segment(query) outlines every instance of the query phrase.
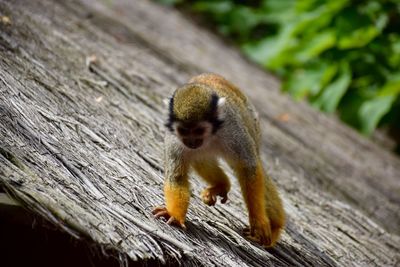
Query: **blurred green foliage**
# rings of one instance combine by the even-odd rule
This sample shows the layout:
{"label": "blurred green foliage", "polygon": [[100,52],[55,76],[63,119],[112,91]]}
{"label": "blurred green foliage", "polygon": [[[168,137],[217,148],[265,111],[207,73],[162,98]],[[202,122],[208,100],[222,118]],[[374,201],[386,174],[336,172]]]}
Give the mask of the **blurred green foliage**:
{"label": "blurred green foliage", "polygon": [[256,1],[222,0],[158,0],[167,4],[179,4],[193,11],[203,14],[215,24],[220,32],[234,40],[250,58],[281,77],[283,81],[282,87],[296,99],[308,99],[314,107],[327,112],[337,112],[342,119],[365,134],[369,134],[379,125],[387,125],[400,127],[400,0],[356,0],[352,1],[342,0],[329,1],[315,0],[260,0]]}

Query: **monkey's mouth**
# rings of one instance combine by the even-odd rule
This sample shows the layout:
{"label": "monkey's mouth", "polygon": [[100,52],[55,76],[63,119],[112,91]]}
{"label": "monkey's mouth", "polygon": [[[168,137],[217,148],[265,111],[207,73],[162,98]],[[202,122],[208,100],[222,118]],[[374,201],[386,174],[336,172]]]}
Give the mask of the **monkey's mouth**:
{"label": "monkey's mouth", "polygon": [[184,139],[183,141],[184,145],[191,149],[195,149],[200,147],[202,145],[203,141],[202,139]]}

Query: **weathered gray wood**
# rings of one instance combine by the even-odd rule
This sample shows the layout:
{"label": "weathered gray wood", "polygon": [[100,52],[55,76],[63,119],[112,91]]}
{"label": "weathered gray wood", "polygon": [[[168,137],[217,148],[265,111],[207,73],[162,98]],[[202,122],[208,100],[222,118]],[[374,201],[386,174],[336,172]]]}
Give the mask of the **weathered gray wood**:
{"label": "weathered gray wood", "polygon": [[0,210],[2,206],[20,206],[18,202],[17,202],[12,198],[5,193],[0,193]]}
{"label": "weathered gray wood", "polygon": [[[115,248],[122,260],[126,255],[137,262],[152,258],[167,263],[174,259],[187,264],[258,266],[272,265],[317,266],[336,266],[395,265],[400,263],[400,160],[333,119],[318,113],[302,103],[295,103],[277,90],[279,82],[242,58],[237,51],[220,42],[216,37],[195,25],[176,11],[143,0],[96,1],[92,0],[56,1],[12,1],[0,0],[0,16],[9,16],[11,23],[0,22],[0,181],[4,189],[26,206],[77,238],[85,236],[102,246]],[[243,238],[240,231],[247,223],[241,195],[235,182],[228,204],[208,208],[200,202],[199,193],[204,185],[196,176],[192,180],[193,196],[188,217],[188,230],[184,232],[154,219],[150,212],[153,207],[163,203],[162,184],[162,145],[165,114],[162,99],[191,76],[206,71],[218,72],[239,85],[254,102],[262,118],[263,138],[263,158],[267,169],[279,186],[288,216],[288,225],[280,243],[275,249],[265,250]]]}

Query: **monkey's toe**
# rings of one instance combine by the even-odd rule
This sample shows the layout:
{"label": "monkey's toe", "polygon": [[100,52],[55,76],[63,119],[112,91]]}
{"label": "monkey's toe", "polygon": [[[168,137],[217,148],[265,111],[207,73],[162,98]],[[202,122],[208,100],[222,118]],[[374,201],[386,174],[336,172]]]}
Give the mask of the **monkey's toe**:
{"label": "monkey's toe", "polygon": [[270,230],[268,225],[260,224],[261,225],[256,225],[252,227],[245,227],[242,232],[244,236],[248,239],[261,245],[267,248],[271,247],[274,245],[271,241],[271,237]]}
{"label": "monkey's toe", "polygon": [[186,230],[186,224],[185,226],[184,222],[177,220],[175,217],[171,216],[170,217],[167,222],[167,224],[171,225],[175,225],[182,228],[182,229]]}
{"label": "monkey's toe", "polygon": [[169,213],[165,207],[157,207],[153,209],[152,213],[155,217],[155,218],[159,219],[157,218],[165,218],[167,220],[171,217]]}
{"label": "monkey's toe", "polygon": [[248,227],[243,228],[242,231],[243,235],[247,237],[247,236],[252,234],[251,233],[250,227],[246,226]]}
{"label": "monkey's toe", "polygon": [[157,207],[153,209],[152,213],[157,219],[159,218],[163,218],[168,221],[166,223],[169,225],[173,225],[186,229],[186,227],[184,223],[184,221],[179,220],[172,216],[170,214],[166,208],[164,207]]}

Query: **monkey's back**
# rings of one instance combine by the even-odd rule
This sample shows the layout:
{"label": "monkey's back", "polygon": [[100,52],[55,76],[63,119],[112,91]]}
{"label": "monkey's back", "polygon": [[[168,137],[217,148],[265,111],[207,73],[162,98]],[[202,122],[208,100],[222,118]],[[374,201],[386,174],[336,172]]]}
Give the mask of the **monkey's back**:
{"label": "monkey's back", "polygon": [[233,108],[238,108],[237,113],[241,115],[241,120],[252,137],[255,142],[258,150],[260,145],[260,141],[261,137],[258,116],[253,105],[243,93],[240,89],[227,80],[221,76],[216,74],[210,73],[206,73],[193,77],[188,83],[198,83],[203,84],[215,90],[217,94],[221,97],[225,97],[227,101],[231,103]]}

